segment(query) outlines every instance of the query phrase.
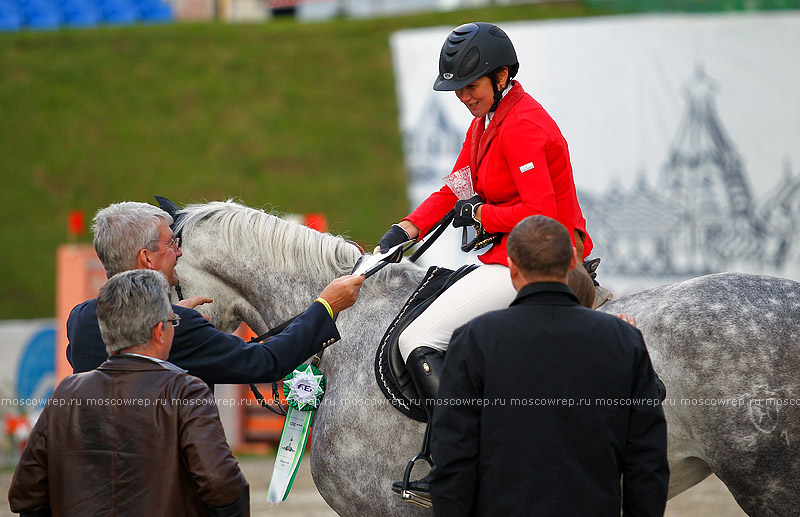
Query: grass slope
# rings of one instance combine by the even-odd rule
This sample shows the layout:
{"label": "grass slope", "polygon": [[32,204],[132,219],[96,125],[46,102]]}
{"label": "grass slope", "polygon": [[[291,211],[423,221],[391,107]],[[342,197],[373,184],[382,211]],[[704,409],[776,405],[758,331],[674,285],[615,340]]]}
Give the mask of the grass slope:
{"label": "grass slope", "polygon": [[102,206],[121,200],[153,201],[153,194],[164,195],[181,204],[234,197],[249,205],[289,212],[324,212],[331,223],[331,231],[373,246],[387,226],[408,211],[389,39],[394,30],[435,25],[453,26],[472,20],[515,20],[600,14],[580,3],[562,2],[362,21],[346,20],[312,24],[278,21],[261,25],[191,24],[0,34],[0,213],[4,251],[0,256],[0,319],[50,317],[54,312],[55,254],[58,245],[67,241],[67,215],[70,210],[85,210],[88,220]]}

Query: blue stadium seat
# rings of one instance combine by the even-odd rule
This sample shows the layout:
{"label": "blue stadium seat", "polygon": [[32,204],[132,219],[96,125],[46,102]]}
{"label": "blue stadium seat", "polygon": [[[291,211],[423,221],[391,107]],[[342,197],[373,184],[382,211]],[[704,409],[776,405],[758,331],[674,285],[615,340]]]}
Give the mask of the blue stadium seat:
{"label": "blue stadium seat", "polygon": [[60,0],[59,5],[62,15],[64,24],[73,27],[93,27],[98,25],[101,19],[100,11],[95,4],[88,0]]}
{"label": "blue stadium seat", "polygon": [[9,0],[0,0],[0,31],[16,31],[21,29],[23,25],[24,19],[23,15],[16,3]]}
{"label": "blue stadium seat", "polygon": [[24,19],[24,24],[34,30],[39,30],[54,29],[59,27],[62,21],[61,14],[57,6],[50,0],[20,0],[19,3]]}
{"label": "blue stadium seat", "polygon": [[15,31],[27,28],[34,30],[55,29],[61,26],[72,27],[94,27],[100,24],[117,25],[135,24],[139,21],[147,23],[164,23],[174,21],[174,14],[170,6],[162,0],[0,0],[0,31]]}
{"label": "blue stadium seat", "polygon": [[158,23],[170,22],[174,20],[174,15],[171,8],[167,4],[160,0],[136,0],[136,4],[141,20],[145,22]]}
{"label": "blue stadium seat", "polygon": [[137,20],[139,16],[136,8],[132,3],[127,0],[99,0],[98,5],[103,21],[108,24],[117,25],[134,24]]}

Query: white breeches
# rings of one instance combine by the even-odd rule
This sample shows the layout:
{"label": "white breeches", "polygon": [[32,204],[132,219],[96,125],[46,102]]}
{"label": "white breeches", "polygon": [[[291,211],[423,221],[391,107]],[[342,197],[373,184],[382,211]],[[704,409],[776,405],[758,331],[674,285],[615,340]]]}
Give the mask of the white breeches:
{"label": "white breeches", "polygon": [[515,298],[517,293],[512,284],[508,267],[496,264],[482,265],[459,280],[449,288],[403,331],[399,338],[399,349],[404,362],[413,350],[421,345],[444,351],[448,348],[453,331],[477,316],[493,310],[507,308]]}

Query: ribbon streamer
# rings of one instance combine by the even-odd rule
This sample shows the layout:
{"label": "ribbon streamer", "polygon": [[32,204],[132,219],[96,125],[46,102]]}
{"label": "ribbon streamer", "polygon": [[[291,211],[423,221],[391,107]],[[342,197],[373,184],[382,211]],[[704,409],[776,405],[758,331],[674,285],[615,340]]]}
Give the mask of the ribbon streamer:
{"label": "ribbon streamer", "polygon": [[286,416],[276,457],[267,497],[268,502],[279,503],[285,500],[290,490],[300,465],[310,429],[314,411],[319,405],[324,395],[325,381],[322,371],[311,365],[301,365],[284,379],[284,392],[289,406]]}

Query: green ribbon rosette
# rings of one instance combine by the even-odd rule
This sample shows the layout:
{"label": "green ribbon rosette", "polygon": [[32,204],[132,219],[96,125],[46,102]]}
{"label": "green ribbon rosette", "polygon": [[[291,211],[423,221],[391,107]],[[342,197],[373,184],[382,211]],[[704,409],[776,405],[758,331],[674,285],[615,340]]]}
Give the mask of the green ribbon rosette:
{"label": "green ribbon rosette", "polygon": [[297,368],[284,379],[284,394],[289,406],[287,411],[268,492],[267,501],[277,503],[285,500],[290,490],[300,464],[306,444],[314,411],[320,404],[324,395],[325,381],[323,374],[319,369],[307,363]]}
{"label": "green ribbon rosette", "polygon": [[323,397],[325,388],[325,378],[321,371],[313,365],[307,364],[297,368],[284,379],[284,394],[289,405],[294,408],[301,411],[312,411],[318,407]]}

